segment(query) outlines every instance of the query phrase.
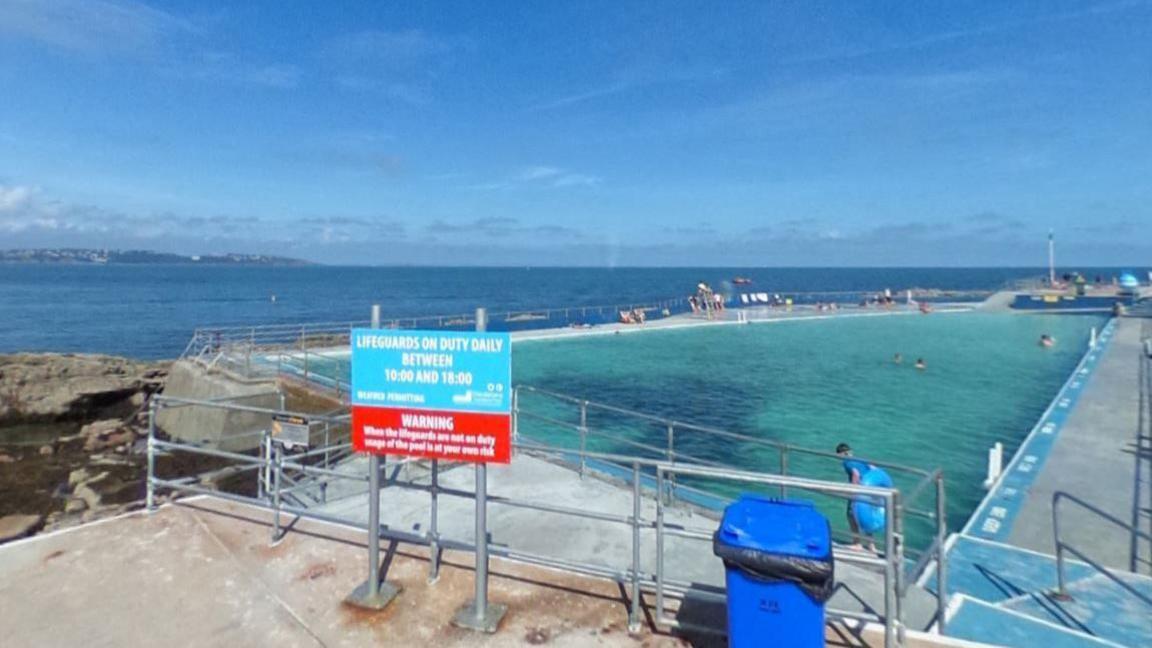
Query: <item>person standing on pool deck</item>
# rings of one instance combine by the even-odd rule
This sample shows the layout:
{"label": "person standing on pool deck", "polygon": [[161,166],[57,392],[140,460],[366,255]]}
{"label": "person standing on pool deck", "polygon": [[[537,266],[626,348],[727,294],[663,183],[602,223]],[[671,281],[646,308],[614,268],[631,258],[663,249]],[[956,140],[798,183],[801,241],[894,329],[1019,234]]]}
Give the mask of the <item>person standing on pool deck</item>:
{"label": "person standing on pool deck", "polygon": [[[843,458],[842,465],[851,483],[859,485],[862,475],[872,469],[872,465],[858,459],[852,458],[852,451],[848,443],[840,443],[836,448],[836,454]],[[853,539],[853,548],[865,549],[874,552],[876,548],[869,534],[862,534],[854,514],[851,499],[849,499],[847,506],[847,516]]]}

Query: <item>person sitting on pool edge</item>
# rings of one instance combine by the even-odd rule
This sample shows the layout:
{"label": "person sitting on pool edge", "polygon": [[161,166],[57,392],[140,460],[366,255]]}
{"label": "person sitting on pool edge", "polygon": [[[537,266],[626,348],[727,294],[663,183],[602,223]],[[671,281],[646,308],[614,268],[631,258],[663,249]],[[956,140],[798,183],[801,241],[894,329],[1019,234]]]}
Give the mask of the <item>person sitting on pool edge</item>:
{"label": "person sitting on pool edge", "polygon": [[[859,485],[862,475],[872,469],[872,465],[858,459],[852,458],[852,450],[848,444],[842,442],[836,446],[836,455],[843,457],[842,465],[851,483]],[[861,533],[860,528],[853,511],[852,501],[850,498],[847,505],[847,516],[853,540],[852,548],[859,549],[864,549],[875,552],[875,546],[870,535]]]}

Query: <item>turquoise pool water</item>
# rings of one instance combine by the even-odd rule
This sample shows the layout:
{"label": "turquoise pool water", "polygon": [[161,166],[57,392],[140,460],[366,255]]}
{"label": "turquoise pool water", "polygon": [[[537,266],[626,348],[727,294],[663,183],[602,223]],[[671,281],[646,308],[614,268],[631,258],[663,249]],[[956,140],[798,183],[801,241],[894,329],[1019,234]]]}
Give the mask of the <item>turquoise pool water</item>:
{"label": "turquoise pool water", "polygon": [[[997,440],[1005,444],[1006,462],[1062,385],[1086,349],[1090,329],[1106,321],[1096,316],[1008,315],[967,313],[796,321],[519,342],[514,345],[513,365],[515,382],[687,422],[696,423],[804,447],[830,451],[841,441],[851,444],[859,456],[925,468],[944,468],[948,486],[950,527],[959,529],[983,496],[987,449]],[[775,471],[780,463],[776,452],[760,446],[685,433],[677,435],[677,447],[697,456],[749,469]],[[663,445],[665,430],[594,413],[590,426],[656,445]],[[808,477],[845,478],[837,460],[790,457],[790,470]],[[521,418],[521,433],[571,445],[572,434]],[[1045,350],[1036,343],[1043,332],[1058,340],[1056,347]],[[576,410],[555,408],[554,416],[572,422]],[[594,447],[623,450],[624,446],[600,440]],[[917,358],[924,358],[928,368],[920,372],[913,366]],[[892,361],[896,352],[904,356],[901,365]],[[926,498],[917,505],[931,507]]]}
{"label": "turquoise pool water", "polygon": [[[983,497],[987,449],[998,440],[1004,444],[1007,462],[1084,354],[1092,326],[1102,327],[1106,318],[1090,315],[1025,315],[957,313],[802,320],[523,341],[513,344],[513,382],[668,418],[831,453],[840,441],[850,443],[859,457],[927,469],[943,468],[947,479],[949,527],[959,529]],[[677,452],[746,469],[774,472],[779,469],[779,452],[769,447],[683,431],[676,433]],[[568,422],[567,428],[521,416],[520,432],[529,438],[564,447],[577,448],[578,438],[570,427],[579,421],[579,409],[529,394],[522,396],[522,409]],[[614,437],[659,446],[666,444],[665,427],[592,410],[587,421],[590,428]],[[788,472],[805,477],[844,480],[839,460],[790,454]],[[309,372],[348,379],[348,357],[310,357]],[[604,437],[591,437],[589,449],[656,456]],[[812,497],[826,510],[838,531],[843,531],[843,503]],[[931,525],[913,521],[908,526],[912,544],[923,544]],[[1045,349],[1036,343],[1044,332],[1057,338],[1056,347]],[[915,482],[894,473],[898,485],[908,492]],[[922,497],[910,506],[931,510],[933,500]],[[708,484],[731,495],[742,489],[732,485]],[[928,367],[920,372],[913,363],[923,357]],[[901,365],[892,361],[896,352],[904,356]]]}

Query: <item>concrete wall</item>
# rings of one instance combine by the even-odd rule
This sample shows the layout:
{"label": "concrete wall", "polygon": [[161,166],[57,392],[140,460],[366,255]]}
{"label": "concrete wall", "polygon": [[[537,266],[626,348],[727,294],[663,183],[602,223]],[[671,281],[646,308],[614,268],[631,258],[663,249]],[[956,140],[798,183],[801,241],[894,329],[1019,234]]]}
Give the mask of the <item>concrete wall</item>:
{"label": "concrete wall", "polygon": [[[270,416],[261,414],[198,406],[164,407],[157,413],[157,425],[164,432],[175,439],[231,451],[241,451],[258,447],[260,438],[258,433],[271,425]],[[183,360],[173,363],[164,391],[165,396],[203,400],[234,398],[228,402],[251,406],[276,409],[281,405],[275,381],[239,381],[220,373],[213,373],[190,361]]]}

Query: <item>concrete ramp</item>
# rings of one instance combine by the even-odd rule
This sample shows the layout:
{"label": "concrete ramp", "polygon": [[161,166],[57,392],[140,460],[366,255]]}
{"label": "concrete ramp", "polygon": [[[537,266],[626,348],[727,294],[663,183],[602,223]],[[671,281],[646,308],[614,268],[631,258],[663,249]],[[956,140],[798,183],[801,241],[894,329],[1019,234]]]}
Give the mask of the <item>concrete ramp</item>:
{"label": "concrete ramp", "polygon": [[[169,406],[158,411],[157,426],[175,440],[231,451],[242,451],[256,448],[260,442],[259,432],[269,427],[271,419],[268,415],[216,408],[189,406]],[[218,401],[272,409],[280,408],[280,398],[275,380],[252,381],[240,380],[222,372],[214,372],[195,362],[181,359],[173,364],[164,391],[164,396],[209,401]]]}

